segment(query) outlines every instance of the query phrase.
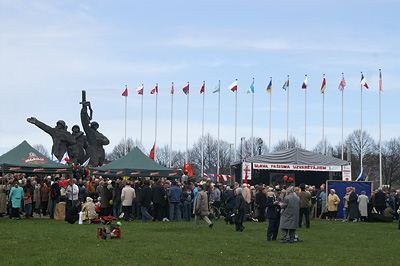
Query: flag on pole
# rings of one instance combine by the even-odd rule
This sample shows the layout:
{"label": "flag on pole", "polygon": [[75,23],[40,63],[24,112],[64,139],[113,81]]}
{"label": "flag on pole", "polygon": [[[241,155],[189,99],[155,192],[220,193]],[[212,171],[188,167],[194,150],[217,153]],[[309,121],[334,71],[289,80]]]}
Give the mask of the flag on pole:
{"label": "flag on pole", "polygon": [[59,161],[55,155],[53,153],[51,156],[51,160],[55,162],[59,163]]}
{"label": "flag on pole", "polygon": [[307,89],[308,83],[308,77],[306,76],[304,81],[302,85],[302,89]]}
{"label": "flag on pole", "polygon": [[289,86],[289,80],[285,81],[285,82],[282,88],[283,89],[286,91],[286,90]]}
{"label": "flag on pole", "polygon": [[272,79],[271,79],[268,86],[267,87],[267,92],[270,93],[271,93],[272,89]]}
{"label": "flag on pole", "polygon": [[248,89],[247,94],[252,93],[254,93],[254,79],[252,83],[250,86],[249,91]]}
{"label": "flag on pole", "polygon": [[220,83],[216,86],[215,87],[213,93],[216,93],[220,91]]}
{"label": "flag on pole", "polygon": [[90,159],[90,156],[82,165],[83,167],[87,167],[89,163]]}
{"label": "flag on pole", "polygon": [[60,163],[65,165],[66,164],[70,161],[68,154],[68,152],[66,151],[61,160]]}
{"label": "flag on pole", "polygon": [[184,160],[183,172],[185,173],[187,171],[186,166],[186,161]]}
{"label": "flag on pole", "polygon": [[379,90],[382,91],[383,91],[382,82],[382,75],[380,70],[379,79]]}
{"label": "flag on pole", "polygon": [[188,164],[187,166],[188,176],[191,177],[193,176],[193,172],[191,168],[191,164]]}
{"label": "flag on pole", "polygon": [[363,168],[362,168],[360,173],[356,180],[357,181],[363,181]]}
{"label": "flag on pole", "polygon": [[134,89],[138,92],[139,95],[143,95],[143,86],[140,86]]}
{"label": "flag on pole", "polygon": [[361,83],[360,81],[361,85],[362,85],[368,89],[369,89],[368,85],[367,84],[364,75],[363,77],[363,73],[361,77]]}
{"label": "flag on pole", "polygon": [[325,93],[324,92],[326,88],[326,80],[324,75],[323,82],[321,88],[321,93]]}
{"label": "flag on pole", "polygon": [[155,144],[154,144],[150,152],[149,158],[153,160],[153,162],[155,158],[154,157]]}
{"label": "flag on pole", "polygon": [[203,82],[203,84],[201,88],[200,93],[201,95],[204,91],[205,93],[205,82]]}
{"label": "flag on pole", "polygon": [[182,89],[185,94],[188,95],[189,93],[189,84],[187,85]]}
{"label": "flag on pole", "polygon": [[338,91],[343,91],[345,86],[346,86],[346,82],[345,81],[344,76],[343,76],[338,88],[340,90]]}
{"label": "flag on pole", "polygon": [[172,82],[171,94],[174,94],[174,84]]}
{"label": "flag on pole", "polygon": [[127,97],[128,95],[128,89],[126,88],[124,92],[122,93],[122,97],[123,96]]}
{"label": "flag on pole", "polygon": [[154,89],[149,93],[153,94],[158,94],[158,84],[157,84]]}
{"label": "flag on pole", "polygon": [[236,81],[232,83],[229,87],[229,89],[233,92],[235,92],[237,89],[237,79]]}

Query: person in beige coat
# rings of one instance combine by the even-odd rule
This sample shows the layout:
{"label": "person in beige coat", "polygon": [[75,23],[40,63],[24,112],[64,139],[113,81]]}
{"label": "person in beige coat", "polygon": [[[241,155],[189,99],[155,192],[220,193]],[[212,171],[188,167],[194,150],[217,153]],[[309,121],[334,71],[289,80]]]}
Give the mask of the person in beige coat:
{"label": "person in beige coat", "polygon": [[335,190],[333,189],[331,189],[327,200],[328,216],[331,221],[334,220],[336,220],[338,205],[340,202],[340,200],[337,194],[335,194]]}
{"label": "person in beige coat", "polygon": [[203,190],[203,186],[199,185],[201,186],[198,186],[198,192],[195,199],[193,210],[193,214],[195,214],[195,228],[199,228],[199,221],[201,217],[209,226],[211,228],[214,226],[208,217],[209,213],[208,203],[208,199],[207,195]]}
{"label": "person in beige coat", "polygon": [[130,186],[130,181],[127,181],[125,186],[122,190],[121,194],[122,210],[122,211],[124,214],[125,221],[129,221],[132,207],[133,200],[136,198],[135,190]]}

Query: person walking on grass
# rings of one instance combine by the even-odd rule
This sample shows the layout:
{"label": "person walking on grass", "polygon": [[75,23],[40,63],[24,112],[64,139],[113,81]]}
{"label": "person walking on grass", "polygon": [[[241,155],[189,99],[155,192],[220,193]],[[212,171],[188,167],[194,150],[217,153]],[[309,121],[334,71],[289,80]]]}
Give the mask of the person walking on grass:
{"label": "person walking on grass", "polygon": [[[294,243],[296,229],[298,229],[299,221],[300,203],[300,199],[294,192],[293,188],[289,187],[286,191],[286,195],[283,202],[280,203],[280,207],[284,210],[281,215],[280,226],[282,230],[282,235],[280,243],[286,243],[288,234],[289,234],[289,239],[290,243]],[[297,242],[302,242],[302,240],[298,237]]]}
{"label": "person walking on grass", "polygon": [[208,202],[208,198],[207,194],[203,191],[203,186],[198,186],[198,192],[195,200],[193,209],[193,213],[195,216],[195,228],[199,228],[199,220],[202,219],[207,223],[210,228],[214,226],[208,217],[209,213]]}
{"label": "person walking on grass", "polygon": [[151,189],[149,186],[149,180],[145,180],[142,188],[139,195],[139,204],[141,208],[142,218],[142,222],[151,222],[155,219],[149,214],[149,211],[151,203],[152,196]]}

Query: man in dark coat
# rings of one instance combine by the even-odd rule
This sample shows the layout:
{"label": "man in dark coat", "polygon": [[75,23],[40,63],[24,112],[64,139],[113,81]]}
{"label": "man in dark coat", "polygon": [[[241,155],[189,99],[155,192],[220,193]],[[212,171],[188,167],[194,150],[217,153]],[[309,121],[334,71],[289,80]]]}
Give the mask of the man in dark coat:
{"label": "man in dark coat", "polygon": [[378,191],[375,195],[374,202],[374,206],[376,210],[379,214],[383,214],[384,209],[385,211],[386,205],[386,196],[384,192],[383,193],[381,186],[380,188],[379,186]]}
{"label": "man in dark coat", "polygon": [[81,203],[79,200],[75,200],[74,203],[75,203],[73,207],[72,207],[67,211],[65,221],[66,221],[71,224],[73,224],[77,221],[79,220],[79,213],[81,210]]}
{"label": "man in dark coat", "polygon": [[[295,236],[295,232],[298,227],[299,223],[300,199],[294,192],[292,187],[288,187],[286,191],[286,195],[283,202],[280,203],[280,206],[283,210],[281,217],[280,224],[282,231],[281,243],[287,243],[287,236],[289,232],[290,243],[294,243]],[[298,242],[301,242],[303,240],[298,239]]]}
{"label": "man in dark coat", "polygon": [[112,195],[108,188],[107,189],[108,184],[107,182],[103,182],[102,186],[100,188],[100,194],[99,192],[101,199],[100,212],[100,216],[109,216],[110,214],[110,200],[112,199]]}
{"label": "man in dark coat", "polygon": [[166,201],[165,196],[166,194],[164,189],[162,185],[161,186],[161,181],[159,178],[153,185],[153,215],[156,220],[161,221],[163,220],[165,213]]}
{"label": "man in dark coat", "polygon": [[256,194],[255,201],[255,203],[258,210],[259,215],[258,220],[260,222],[265,222],[266,220],[265,215],[265,211],[267,200],[266,194],[261,191],[263,191],[263,187],[261,185],[258,190],[260,191]]}
{"label": "man in dark coat", "polygon": [[308,229],[310,226],[310,216],[311,198],[311,194],[307,191],[305,191],[305,184],[301,184],[300,187],[301,191],[298,195],[300,199],[300,213],[299,224],[299,228],[301,228],[302,224],[303,215],[305,216],[306,226]]}
{"label": "man in dark coat", "polygon": [[359,217],[358,201],[358,197],[355,191],[355,189],[356,188],[352,187],[352,190],[349,196],[349,201],[348,205],[349,211],[349,221],[357,222],[357,221]]}
{"label": "man in dark coat", "polygon": [[231,186],[227,186],[224,194],[225,200],[224,202],[227,215],[226,214],[225,220],[228,225],[228,221],[231,224],[233,224],[232,216],[231,216],[233,213],[233,208],[235,200],[235,195],[234,191],[229,187]]}
{"label": "man in dark coat", "polygon": [[[267,240],[270,241],[275,241],[277,237],[279,229],[280,217],[280,213],[281,209],[279,203],[279,191],[275,190],[274,195],[272,196],[267,198],[266,205],[268,207],[267,214],[269,218],[269,224],[267,234]],[[261,193],[265,195],[265,194],[261,192]]]}
{"label": "man in dark coat", "polygon": [[121,197],[123,186],[122,182],[120,178],[119,177],[113,185],[113,193],[112,197],[113,201],[113,215],[116,219],[117,218],[120,216],[121,204]]}
{"label": "man in dark coat", "polygon": [[235,223],[236,227],[236,231],[238,231],[242,232],[245,228],[243,225],[243,223],[245,220],[245,216],[246,204],[244,198],[242,194],[242,188],[237,188],[236,191],[237,197],[236,195],[235,204],[233,208]]}
{"label": "man in dark coat", "polygon": [[152,195],[151,189],[149,186],[149,180],[145,180],[142,188],[140,191],[138,204],[139,204],[141,208],[142,218],[142,222],[152,222],[154,219],[149,213],[151,203]]}

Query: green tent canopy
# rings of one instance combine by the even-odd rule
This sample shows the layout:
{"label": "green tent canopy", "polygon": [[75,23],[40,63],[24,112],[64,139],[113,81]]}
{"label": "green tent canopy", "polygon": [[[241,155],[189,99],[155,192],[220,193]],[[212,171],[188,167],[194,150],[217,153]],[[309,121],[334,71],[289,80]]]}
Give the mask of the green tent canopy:
{"label": "green tent canopy", "polygon": [[137,147],[136,147],[123,157],[115,161],[100,167],[93,167],[91,174],[99,176],[119,176],[142,177],[161,177],[174,178],[178,177],[178,170],[169,169],[155,162],[147,156]]}
{"label": "green tent canopy", "polygon": [[0,172],[7,173],[33,173],[56,174],[72,174],[72,167],[51,161],[51,160],[35,149],[25,140],[23,142],[13,149],[4,154],[0,156]]}

